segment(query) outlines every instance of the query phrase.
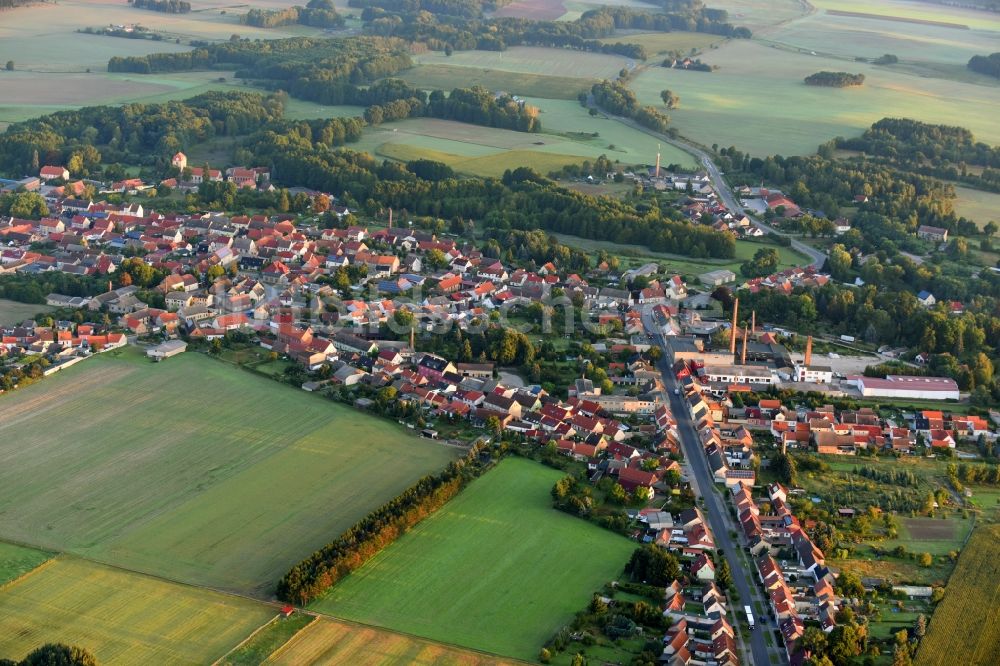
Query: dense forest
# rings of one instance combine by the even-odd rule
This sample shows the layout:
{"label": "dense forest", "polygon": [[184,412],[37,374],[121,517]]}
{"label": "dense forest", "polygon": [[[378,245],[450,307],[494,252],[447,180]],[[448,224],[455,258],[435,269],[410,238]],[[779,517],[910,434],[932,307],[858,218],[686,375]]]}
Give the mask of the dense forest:
{"label": "dense forest", "polygon": [[513,0],[349,0],[349,7],[360,8],[377,7],[391,12],[402,13],[427,12],[438,15],[465,17],[480,17],[487,11],[493,11],[511,2]]}
{"label": "dense forest", "polygon": [[[939,178],[963,182],[984,189],[1000,192],[1000,149],[976,140],[972,133],[965,128],[924,123],[909,119],[885,118],[876,123],[860,137],[846,139],[838,137],[832,144],[834,148],[859,151],[900,168]],[[982,167],[978,174],[970,166]]]}
{"label": "dense forest", "polygon": [[843,72],[821,71],[808,76],[804,80],[807,85],[829,87],[843,87],[860,86],[864,84],[865,77],[862,73],[854,74]]}
{"label": "dense forest", "polygon": [[408,41],[424,43],[433,50],[456,49],[504,50],[512,46],[540,46],[612,53],[643,60],[649,55],[641,45],[624,43],[606,44],[596,40],[613,36],[617,30],[637,30],[667,32],[675,30],[704,32],[738,38],[749,38],[752,34],[745,28],[737,28],[726,22],[726,12],[703,9],[674,14],[658,14],[622,8],[604,8],[588,11],[575,21],[540,21],[516,18],[460,18],[427,14],[395,13],[376,7],[367,7],[362,14],[368,33],[403,38]]}
{"label": "dense forest", "polygon": [[967,64],[968,69],[983,74],[997,78],[1000,78],[1000,51],[986,56],[978,55],[972,57]]}
{"label": "dense forest", "polygon": [[185,0],[130,0],[134,7],[144,9],[166,13],[178,14],[191,12],[191,4]]}
{"label": "dense forest", "polygon": [[85,167],[118,162],[141,165],[155,165],[183,147],[206,141],[212,137],[246,135],[280,120],[283,113],[282,97],[240,92],[209,92],[187,100],[153,104],[132,103],[121,106],[91,107],[55,113],[12,125],[0,138],[0,171],[13,174],[37,172],[40,164],[70,164],[75,154]]}
{"label": "dense forest", "polygon": [[289,8],[271,10],[256,8],[251,9],[240,18],[241,23],[252,26],[268,28],[296,24],[325,28],[338,28],[344,26],[344,18],[338,14],[331,0],[310,0],[305,7],[295,6]]}

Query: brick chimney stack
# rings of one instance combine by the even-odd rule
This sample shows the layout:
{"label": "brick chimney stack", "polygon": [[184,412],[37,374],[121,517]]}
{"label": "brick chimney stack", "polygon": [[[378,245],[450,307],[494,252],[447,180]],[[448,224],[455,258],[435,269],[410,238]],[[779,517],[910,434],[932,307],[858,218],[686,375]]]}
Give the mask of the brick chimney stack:
{"label": "brick chimney stack", "polygon": [[804,366],[810,366],[812,361],[812,336],[809,336],[807,339],[804,361]]}
{"label": "brick chimney stack", "polygon": [[746,366],[746,359],[748,339],[748,330],[746,326],[744,326],[743,333],[743,341],[741,359],[741,364]]}
{"label": "brick chimney stack", "polygon": [[755,311],[756,310],[752,311],[751,325],[750,329],[751,335],[755,335],[756,331],[755,318]]}
{"label": "brick chimney stack", "polygon": [[739,298],[735,298],[734,305],[731,329],[730,348],[730,353],[735,355],[736,351],[737,323],[738,319]]}

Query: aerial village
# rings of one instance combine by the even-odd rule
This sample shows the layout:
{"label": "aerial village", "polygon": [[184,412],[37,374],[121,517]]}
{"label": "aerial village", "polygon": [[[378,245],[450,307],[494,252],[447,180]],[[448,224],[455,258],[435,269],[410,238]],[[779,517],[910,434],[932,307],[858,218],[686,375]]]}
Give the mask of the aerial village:
{"label": "aerial village", "polygon": [[[807,621],[831,632],[839,605],[833,572],[789,505],[792,490],[779,483],[758,484],[758,444],[847,456],[868,448],[912,455],[921,446],[953,449],[960,438],[995,437],[993,425],[983,418],[934,409],[905,413],[895,420],[880,418],[873,410],[793,407],[761,394],[780,388],[840,397],[958,398],[954,379],[928,377],[869,377],[838,372],[815,356],[810,336],[803,354],[789,352],[778,340],[782,332],[755,320],[740,330],[737,299],[731,322],[700,315],[713,288],[738,282],[731,270],[702,273],[696,286],[651,264],[615,271],[603,262],[581,276],[550,263],[533,267],[505,264],[463,239],[394,222],[390,211],[386,226],[354,224],[351,211],[323,193],[338,224],[324,226],[290,215],[160,214],[137,202],[114,204],[75,198],[78,188],[41,186],[45,180],[69,177],[62,167],[43,167],[37,183],[51,210],[42,220],[0,219],[0,274],[60,273],[106,280],[108,289],[95,296],[48,293],[47,306],[78,313],[73,320],[27,321],[0,330],[0,356],[5,357],[2,390],[12,390],[26,377],[36,379],[130,342],[143,344],[150,359],[166,362],[192,345],[206,346],[238,333],[273,355],[302,366],[304,391],[393,388],[397,400],[419,412],[423,436],[436,438],[435,420],[463,421],[488,434],[546,446],[584,465],[594,484],[607,476],[646,507],[632,512],[638,540],[672,551],[684,562],[684,576],[664,589],[663,615],[670,620],[660,661],[670,664],[737,664],[741,638],[733,623],[754,629],[755,618],[733,605],[716,581],[717,539],[698,503],[675,513],[665,509],[678,486],[691,484],[677,416],[694,428],[714,484],[723,492],[769,608],[760,622],[780,630],[784,651],[793,665],[809,657],[798,645]],[[593,350],[612,357],[606,383],[581,376],[548,392],[483,359],[456,359],[418,350],[416,341],[445,325],[468,329],[557,295],[582,304],[601,331]],[[642,179],[649,186],[690,191],[685,213],[744,234],[757,228],[718,205],[707,177],[664,175],[658,166]],[[190,167],[178,153],[173,188],[196,187],[202,179],[230,180],[242,187],[267,187],[267,170],[235,168],[224,172]],[[814,268],[793,268],[734,285],[754,291],[822,284],[831,278]],[[125,270],[138,262],[166,276],[143,291]],[[100,191],[116,193],[142,191],[141,181],[122,181]],[[757,192],[788,215],[790,202]],[[367,410],[373,401],[359,396],[351,404]],[[667,389],[664,372],[677,382],[675,393]],[[672,398],[685,407],[682,416],[670,407]],[[385,325],[396,325],[396,336],[384,337]],[[155,306],[140,296],[155,293]]]}

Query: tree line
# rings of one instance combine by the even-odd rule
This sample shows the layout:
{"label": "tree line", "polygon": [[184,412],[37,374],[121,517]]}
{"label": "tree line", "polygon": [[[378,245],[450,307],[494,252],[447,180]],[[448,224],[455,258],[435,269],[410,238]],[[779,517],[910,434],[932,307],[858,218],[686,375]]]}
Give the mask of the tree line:
{"label": "tree line", "polygon": [[309,0],[306,6],[294,6],[289,8],[272,10],[253,8],[239,18],[242,24],[266,28],[297,24],[315,27],[328,28],[338,28],[343,26],[345,21],[343,17],[338,14],[331,0]]}
{"label": "tree line", "polygon": [[[984,189],[1000,192],[1000,148],[976,140],[971,131],[962,127],[930,124],[904,118],[884,118],[871,126],[862,136],[847,139],[839,137],[832,142],[835,148],[859,151],[902,169],[933,177],[962,182]],[[984,167],[979,174],[969,171],[968,166]]]}
{"label": "tree line", "polygon": [[1000,78],[1000,52],[996,52],[988,55],[975,55],[967,62],[967,68],[975,72],[996,78]]}
{"label": "tree line", "polygon": [[650,106],[641,105],[633,91],[627,87],[626,83],[619,79],[614,81],[605,80],[592,86],[591,91],[595,104],[608,112],[630,118],[643,126],[662,133],[668,131],[670,119],[667,115]]}
{"label": "tree line", "polygon": [[304,605],[317,598],[346,575],[358,568],[412,527],[442,507],[470,482],[492,467],[485,445],[477,444],[463,459],[450,463],[441,473],[426,476],[392,500],[373,511],[337,538],[292,568],[278,583],[276,595],[284,601]]}
{"label": "tree line", "polygon": [[863,85],[865,79],[864,75],[859,73],[855,74],[843,72],[820,71],[805,77],[804,81],[808,85],[830,87],[846,87]]}
{"label": "tree line", "polygon": [[164,166],[164,160],[182,148],[219,136],[234,136],[248,134],[277,122],[282,118],[284,102],[281,96],[241,92],[218,92],[212,91],[187,100],[153,104],[132,103],[121,106],[98,106],[58,112],[12,125],[0,138],[0,170],[9,173],[37,173],[40,164],[67,164],[77,154],[83,167],[95,167],[102,162],[106,164],[121,162],[131,164]]}
{"label": "tree line", "polygon": [[458,17],[416,12],[397,11],[373,5],[365,8],[362,14],[368,34],[400,37],[412,42],[423,43],[433,50],[469,50],[473,49],[502,51],[512,46],[540,46],[619,54],[629,58],[644,59],[649,55],[642,45],[627,43],[604,43],[598,40],[615,35],[616,30],[638,30],[667,32],[675,30],[703,32],[737,38],[750,38],[750,30],[731,26],[724,11],[695,8],[684,12],[664,13],[643,12],[625,8],[604,8],[588,11],[575,21],[541,21],[510,17],[498,18]]}
{"label": "tree line", "polygon": [[166,13],[178,14],[191,12],[191,3],[185,0],[130,0],[134,7],[144,9]]}

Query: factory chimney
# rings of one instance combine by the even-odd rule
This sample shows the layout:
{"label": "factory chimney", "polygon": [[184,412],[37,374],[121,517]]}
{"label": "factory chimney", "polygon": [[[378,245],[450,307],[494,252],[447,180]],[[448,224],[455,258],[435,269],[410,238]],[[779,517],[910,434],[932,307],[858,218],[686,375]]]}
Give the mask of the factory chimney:
{"label": "factory chimney", "polygon": [[730,349],[730,354],[735,354],[736,350],[737,322],[739,302],[739,298],[736,298],[734,302],[731,330]]}
{"label": "factory chimney", "polygon": [[656,155],[656,162],[654,174],[654,177],[658,178],[660,177],[660,173],[661,155],[659,151],[659,144],[658,146],[658,151]]}
{"label": "factory chimney", "polygon": [[755,311],[756,310],[752,311],[751,326],[750,330],[751,334],[755,336],[756,331],[755,318]]}
{"label": "factory chimney", "polygon": [[804,361],[804,365],[807,367],[811,365],[812,355],[812,336],[809,336],[807,339]]}
{"label": "factory chimney", "polygon": [[390,206],[389,211],[388,226],[391,230],[392,227],[393,219],[393,210]]}
{"label": "factory chimney", "polygon": [[743,341],[741,359],[741,364],[746,366],[746,359],[748,339],[747,328],[748,327],[744,326],[743,333]]}

